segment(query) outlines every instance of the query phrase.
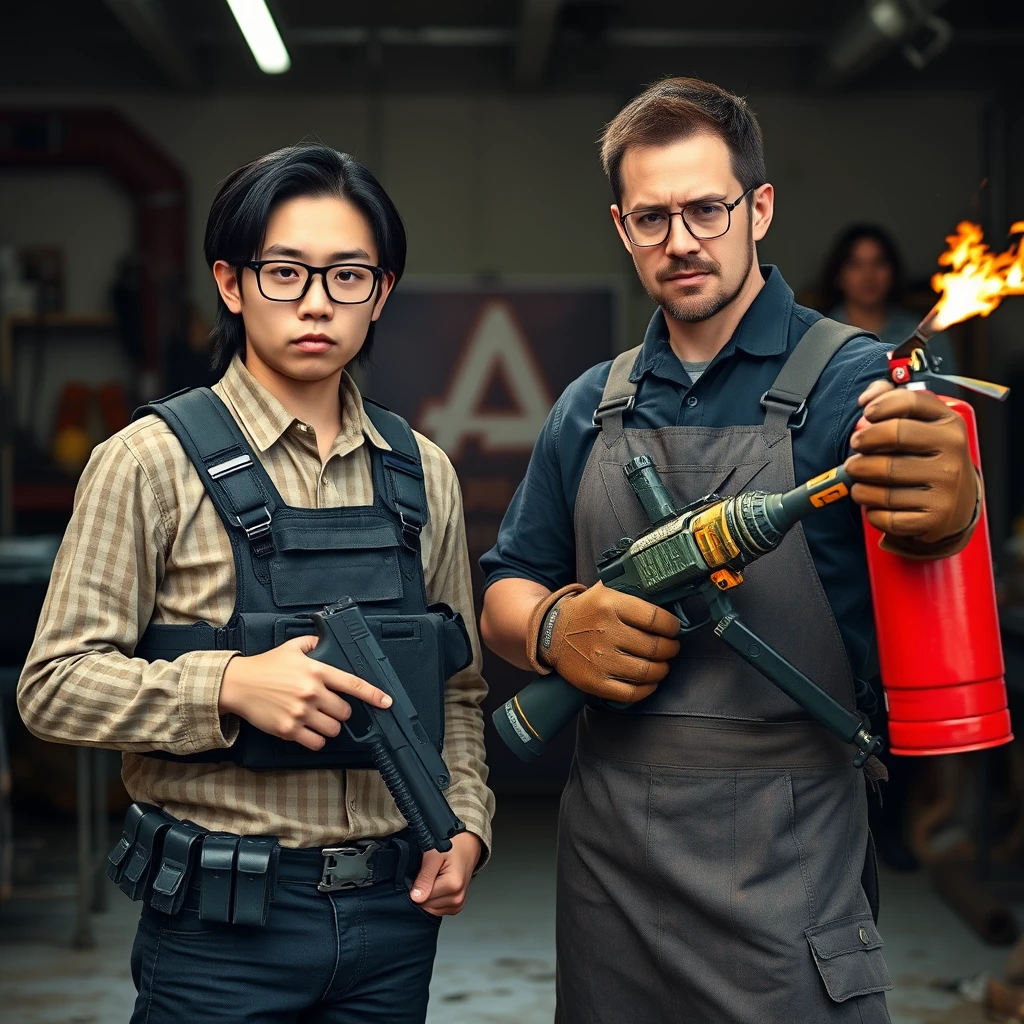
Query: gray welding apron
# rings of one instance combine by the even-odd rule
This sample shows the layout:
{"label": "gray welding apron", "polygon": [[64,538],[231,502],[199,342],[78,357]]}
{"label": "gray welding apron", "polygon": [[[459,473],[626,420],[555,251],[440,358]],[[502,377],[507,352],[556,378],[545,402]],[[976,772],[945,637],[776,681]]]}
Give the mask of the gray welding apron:
{"label": "gray welding apron", "polygon": [[[722,644],[709,626],[682,638],[682,650],[653,696],[620,713],[594,702],[580,715],[575,759],[561,805],[558,850],[557,940],[559,1024],[817,1024],[824,1021],[875,1024],[889,1022],[883,992],[891,987],[872,910],[862,882],[869,842],[865,778],[851,763],[857,752],[808,719],[801,708]],[[597,556],[622,537],[635,537],[648,526],[621,468],[639,453],[651,456],[678,506],[714,491],[729,496],[750,488],[781,492],[795,486],[790,432],[803,424],[807,397],[829,359],[856,332],[827,320],[811,328],[763,399],[764,425],[712,428],[676,426],[650,430],[622,426],[637,387],[628,379],[638,349],[616,358],[595,418],[602,425],[581,480],[575,511],[578,577],[585,585],[595,583]],[[797,525],[775,551],[744,569],[745,582],[730,595],[747,623],[844,706],[854,708],[854,683],[843,643],[801,530]]]}

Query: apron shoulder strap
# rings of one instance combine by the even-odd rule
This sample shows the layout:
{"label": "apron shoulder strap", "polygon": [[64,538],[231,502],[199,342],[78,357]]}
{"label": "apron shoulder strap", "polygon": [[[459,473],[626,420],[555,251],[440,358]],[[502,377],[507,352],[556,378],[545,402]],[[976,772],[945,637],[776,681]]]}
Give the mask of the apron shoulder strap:
{"label": "apron shoulder strap", "polygon": [[593,424],[601,428],[604,440],[609,446],[621,435],[623,428],[623,414],[633,408],[637,387],[636,383],[630,380],[630,374],[642,347],[638,346],[621,353],[613,360],[600,402],[593,415]]}
{"label": "apron shoulder strap", "polygon": [[789,430],[801,429],[806,418],[807,399],[828,363],[847,342],[866,333],[863,329],[842,324],[824,317],[810,327],[790,354],[771,388],[762,395],[760,403],[765,412],[764,435],[766,446],[773,447],[785,437]]}
{"label": "apron shoulder strap", "polygon": [[389,509],[399,518],[407,546],[418,551],[418,539],[429,518],[423,470],[418,446],[411,428],[405,419],[380,404],[364,398],[364,409],[369,420],[391,447],[391,452],[373,450],[374,461],[382,467],[384,487],[380,496]]}
{"label": "apron shoulder strap", "polygon": [[265,558],[274,550],[271,524],[274,514],[284,503],[258,457],[245,438],[227,407],[208,387],[182,390],[137,409],[131,419],[136,420],[147,414],[155,414],[165,421],[174,433],[194,466],[217,511],[229,532],[243,531],[254,558]]}

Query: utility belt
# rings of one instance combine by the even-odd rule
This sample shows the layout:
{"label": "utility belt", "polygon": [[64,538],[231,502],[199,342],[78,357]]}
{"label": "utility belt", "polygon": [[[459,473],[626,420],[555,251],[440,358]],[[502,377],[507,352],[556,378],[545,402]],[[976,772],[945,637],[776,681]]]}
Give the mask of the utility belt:
{"label": "utility belt", "polygon": [[107,856],[107,874],[130,899],[144,901],[155,910],[172,916],[180,910],[190,888],[199,892],[199,916],[201,920],[257,927],[265,925],[279,882],[311,883],[324,893],[351,891],[391,881],[399,890],[418,872],[423,854],[404,832],[386,838],[357,840],[343,846],[314,849],[282,848],[275,836],[248,836],[210,831],[188,820],[178,820],[154,805],[136,802],[128,809],[121,837]]}

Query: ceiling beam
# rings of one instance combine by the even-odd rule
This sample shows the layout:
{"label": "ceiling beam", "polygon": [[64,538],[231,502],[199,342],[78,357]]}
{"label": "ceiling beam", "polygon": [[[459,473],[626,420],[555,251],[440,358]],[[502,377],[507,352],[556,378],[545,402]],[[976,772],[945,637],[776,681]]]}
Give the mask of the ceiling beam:
{"label": "ceiling beam", "polygon": [[106,0],[106,4],[139,45],[160,68],[168,80],[180,90],[198,90],[202,83],[192,58],[182,44],[158,0]]}
{"label": "ceiling beam", "polygon": [[557,27],[562,0],[523,0],[518,42],[515,57],[514,79],[517,86],[526,89],[533,89],[540,85],[545,72]]}

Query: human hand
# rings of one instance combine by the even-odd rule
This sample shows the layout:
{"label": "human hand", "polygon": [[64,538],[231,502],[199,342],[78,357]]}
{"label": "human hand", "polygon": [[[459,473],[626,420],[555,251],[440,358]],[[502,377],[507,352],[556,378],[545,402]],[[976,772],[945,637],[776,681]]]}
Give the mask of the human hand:
{"label": "human hand", "polygon": [[887,381],[873,382],[860,397],[866,425],[856,431],[849,442],[855,452],[844,465],[854,482],[850,497],[867,509],[867,518],[871,525],[893,537],[914,539],[925,544],[935,544],[963,533],[973,522],[979,495],[979,478],[971,459],[964,420],[936,396],[928,392],[894,388]]}
{"label": "human hand", "polygon": [[342,723],[352,715],[351,704],[340,695],[345,694],[382,708],[390,707],[391,699],[386,693],[358,677],[306,656],[317,646],[317,637],[311,635],[294,638],[263,654],[247,657],[237,656],[228,661],[222,681],[219,700],[219,712],[236,714],[264,732],[283,739],[297,742],[311,750],[321,750],[327,739],[339,735]]}
{"label": "human hand", "polygon": [[452,849],[444,853],[435,850],[425,851],[419,872],[410,891],[410,898],[418,905],[430,913],[440,916],[458,914],[463,908],[468,887],[482,851],[482,844],[478,837],[468,832],[463,832],[452,837]]}
{"label": "human hand", "polygon": [[648,697],[669,672],[668,661],[679,652],[679,619],[664,609],[633,596],[620,593],[599,582],[587,589],[579,585],[556,592],[538,604],[531,616],[526,636],[527,649],[534,652],[533,659],[538,665],[550,667],[580,690],[611,701],[631,703]]}

